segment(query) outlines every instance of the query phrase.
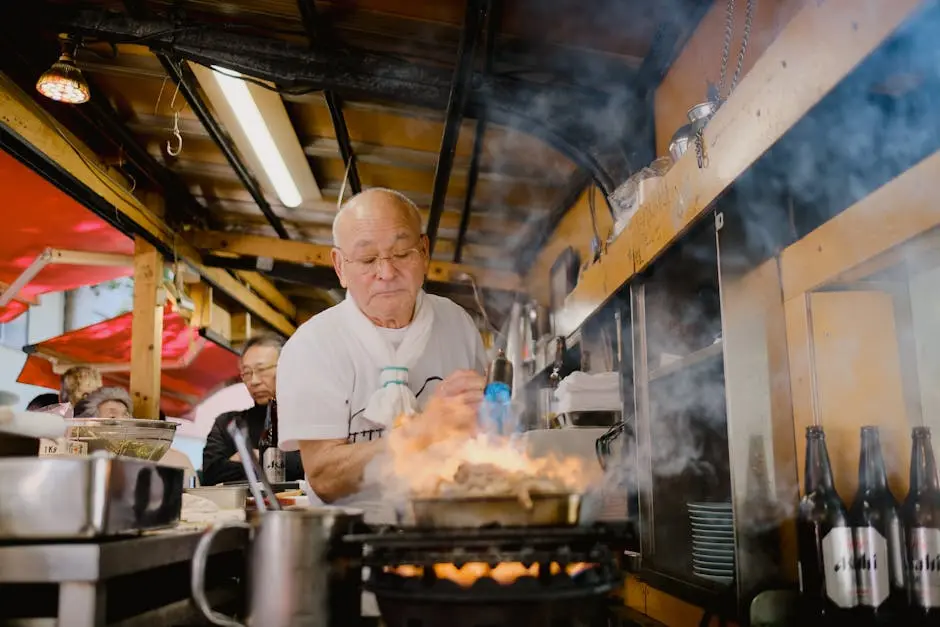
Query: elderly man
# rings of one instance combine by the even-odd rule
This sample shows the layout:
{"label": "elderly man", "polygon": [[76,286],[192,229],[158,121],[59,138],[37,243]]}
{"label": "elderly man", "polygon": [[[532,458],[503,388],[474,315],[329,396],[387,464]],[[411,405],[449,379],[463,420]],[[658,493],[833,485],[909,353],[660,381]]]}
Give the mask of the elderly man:
{"label": "elderly man", "polygon": [[444,405],[475,408],[482,400],[486,357],[481,337],[468,313],[450,300],[423,292],[422,287],[429,264],[428,239],[421,231],[421,216],[416,206],[402,194],[386,189],[370,189],[350,199],[334,218],[332,261],[347,299],[306,321],[285,344],[279,363],[278,393],[282,449],[300,449],[310,486],[324,502],[361,507],[370,522],[391,522],[378,485],[362,485],[365,466],[384,449],[382,437],[404,415],[416,415],[407,427],[415,438],[429,443],[460,430],[473,430],[473,411],[442,411]]}
{"label": "elderly man", "polygon": [[[249,339],[242,351],[241,362],[241,376],[255,404],[250,408],[239,412],[224,412],[217,417],[207,438],[203,454],[203,485],[246,481],[246,476],[234,443],[226,429],[227,424],[237,414],[241,414],[247,425],[250,443],[257,449],[265,431],[270,425],[271,414],[270,410],[273,406],[278,375],[277,368],[278,358],[283,342],[280,337],[273,335],[261,335]],[[285,474],[288,481],[302,480],[304,475],[299,453],[285,453]]]}

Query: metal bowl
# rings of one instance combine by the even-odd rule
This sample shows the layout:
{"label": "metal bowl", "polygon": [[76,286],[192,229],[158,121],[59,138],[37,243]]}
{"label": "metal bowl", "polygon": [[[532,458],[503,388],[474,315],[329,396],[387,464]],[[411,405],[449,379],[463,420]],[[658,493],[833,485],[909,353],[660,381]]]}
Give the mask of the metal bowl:
{"label": "metal bowl", "polygon": [[104,451],[120,456],[153,461],[161,459],[170,447],[175,435],[177,424],[158,420],[145,419],[67,418],[67,439],[85,442],[89,453]]}

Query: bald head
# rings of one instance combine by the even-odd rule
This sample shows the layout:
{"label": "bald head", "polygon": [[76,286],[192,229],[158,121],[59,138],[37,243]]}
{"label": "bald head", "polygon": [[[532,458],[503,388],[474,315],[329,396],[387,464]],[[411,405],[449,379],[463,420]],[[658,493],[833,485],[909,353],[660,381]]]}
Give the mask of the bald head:
{"label": "bald head", "polygon": [[416,205],[402,193],[393,190],[382,188],[371,188],[354,196],[341,207],[334,218],[332,232],[334,246],[342,249],[344,243],[348,244],[359,228],[378,222],[392,221],[396,222],[403,221],[413,232],[415,239],[421,235],[421,215]]}

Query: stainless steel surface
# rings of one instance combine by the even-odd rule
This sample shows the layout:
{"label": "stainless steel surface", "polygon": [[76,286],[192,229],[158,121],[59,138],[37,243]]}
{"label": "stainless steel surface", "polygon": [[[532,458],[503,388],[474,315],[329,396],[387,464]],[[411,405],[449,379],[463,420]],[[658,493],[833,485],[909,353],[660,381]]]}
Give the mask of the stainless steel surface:
{"label": "stainless steel surface", "polygon": [[631,307],[633,326],[633,359],[636,442],[636,464],[638,481],[639,529],[641,554],[647,555],[653,553],[655,548],[653,529],[655,523],[650,485],[653,471],[652,464],[652,441],[650,423],[650,417],[648,351],[646,329],[646,291],[643,283],[634,283],[631,287]]}
{"label": "stainless steel surface", "polygon": [[678,161],[687,151],[693,135],[690,125],[686,124],[679,128],[672,137],[669,147],[670,156],[674,162]]}
{"label": "stainless steel surface", "polygon": [[[61,627],[97,627],[105,625],[105,608],[108,580],[116,577],[131,576],[161,567],[189,562],[201,537],[201,533],[168,531],[138,537],[97,542],[93,541],[47,544],[37,543],[0,546],[0,584],[59,584],[58,618],[24,618],[20,624],[31,625],[51,624]],[[246,544],[247,536],[231,531],[221,535],[212,548],[213,554],[240,550]],[[25,616],[48,609],[32,607],[28,596],[23,599],[23,607],[14,608]],[[136,624],[167,624],[163,623],[137,621]]]}
{"label": "stainless steel surface", "polygon": [[159,466],[152,462],[124,458],[102,457],[62,457],[7,458],[0,460],[0,539],[31,539],[86,538],[119,534],[138,530],[168,527],[178,522],[181,510],[184,469]]}
{"label": "stainless steel surface", "polygon": [[120,456],[155,461],[161,459],[170,447],[175,435],[177,424],[165,421],[144,419],[71,418],[66,420],[67,426],[66,439],[86,442],[89,453],[104,451]]}
{"label": "stainless steel surface", "polygon": [[505,526],[572,526],[578,524],[581,502],[580,495],[574,494],[531,495],[532,507],[527,509],[515,495],[456,498],[416,498],[411,501],[416,527],[477,527],[493,524]]}
{"label": "stainless steel surface", "polygon": [[711,101],[707,101],[695,105],[688,110],[687,116],[694,133],[700,125],[703,125],[717,110],[717,104]]}
{"label": "stainless steel surface", "polygon": [[766,580],[796,580],[795,559],[786,559],[781,552],[782,537],[790,532],[787,512],[795,511],[799,497],[795,438],[784,310],[780,274],[776,257],[757,265],[743,262],[747,258],[747,240],[741,229],[724,226],[717,231],[724,360],[725,388],[731,468],[731,493],[734,513],[738,598],[745,598]]}
{"label": "stainless steel surface", "polygon": [[[231,420],[226,427],[235,444],[244,469],[249,489],[255,500],[255,506],[259,512],[264,513],[269,510],[280,510],[281,506],[278,500],[273,496],[275,492],[260,466],[259,461],[255,456],[252,448],[248,443],[247,427],[238,415]],[[264,488],[264,492],[272,497],[266,504],[259,482]]]}
{"label": "stainless steel surface", "polygon": [[186,489],[185,492],[198,497],[204,498],[214,503],[221,509],[244,509],[249,491],[247,485],[244,486],[212,486],[192,488]]}
{"label": "stainless steel surface", "polygon": [[581,427],[609,427],[620,421],[621,411],[576,411],[574,412],[565,412],[557,414],[556,418],[557,422],[562,428]]}
{"label": "stainless steel surface", "polygon": [[269,627],[325,627],[328,623],[328,614],[331,572],[328,556],[339,535],[351,529],[352,525],[363,521],[361,512],[339,508],[325,507],[321,508],[300,508],[266,512],[255,525],[232,521],[217,525],[205,533],[198,543],[192,563],[192,596],[197,606],[212,624],[234,627],[242,624],[213,610],[205,594],[205,570],[207,558],[217,534],[228,528],[250,529],[252,533],[250,568],[250,616],[247,623]]}

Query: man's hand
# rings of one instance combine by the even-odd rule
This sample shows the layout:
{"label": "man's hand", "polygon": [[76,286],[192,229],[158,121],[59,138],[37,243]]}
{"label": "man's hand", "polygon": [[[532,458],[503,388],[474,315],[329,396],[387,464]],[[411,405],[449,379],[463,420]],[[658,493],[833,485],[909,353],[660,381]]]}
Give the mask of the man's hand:
{"label": "man's hand", "polygon": [[433,400],[445,399],[468,406],[472,411],[476,412],[482,402],[485,385],[485,378],[477,372],[472,370],[458,370],[451,374],[440,383],[435,390],[431,400],[428,404],[430,406]]}

